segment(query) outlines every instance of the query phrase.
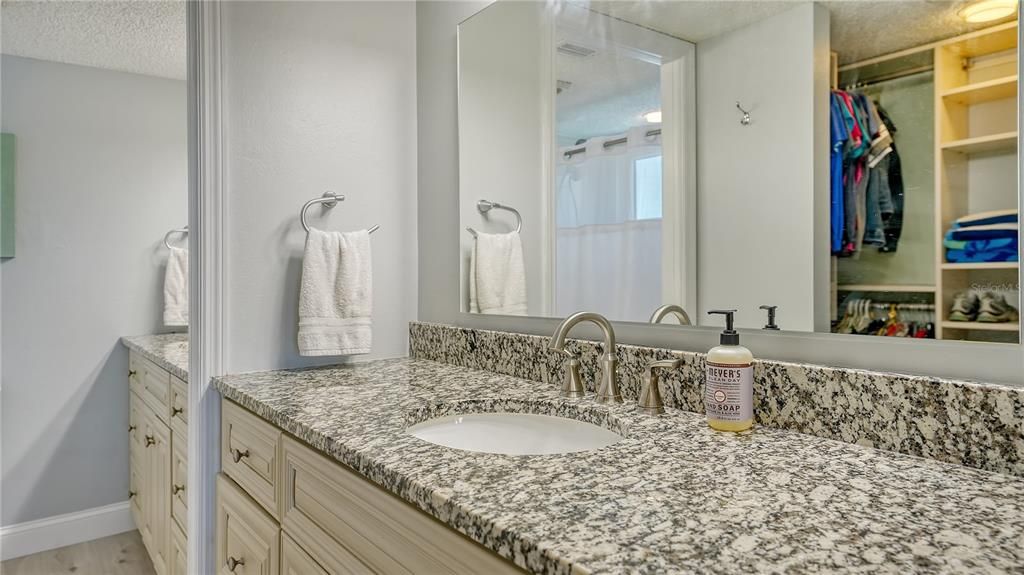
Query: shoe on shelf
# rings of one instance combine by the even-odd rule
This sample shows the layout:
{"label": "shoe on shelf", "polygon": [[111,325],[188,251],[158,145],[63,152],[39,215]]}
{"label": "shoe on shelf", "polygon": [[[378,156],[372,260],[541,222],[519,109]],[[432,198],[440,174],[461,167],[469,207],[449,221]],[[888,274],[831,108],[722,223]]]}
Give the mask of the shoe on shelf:
{"label": "shoe on shelf", "polygon": [[1019,321],[1019,311],[1007,302],[1004,295],[996,294],[992,292],[986,292],[980,298],[980,303],[977,316],[977,321],[987,323],[1010,323]]}
{"label": "shoe on shelf", "polygon": [[977,294],[971,291],[965,291],[955,294],[948,319],[952,321],[970,322],[975,321],[978,315],[980,303]]}

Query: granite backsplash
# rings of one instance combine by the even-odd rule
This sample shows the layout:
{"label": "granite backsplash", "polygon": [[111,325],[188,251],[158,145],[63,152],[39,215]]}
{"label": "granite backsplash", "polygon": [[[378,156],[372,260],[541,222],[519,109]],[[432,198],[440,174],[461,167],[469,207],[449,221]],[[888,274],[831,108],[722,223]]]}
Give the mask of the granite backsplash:
{"label": "granite backsplash", "polygon": [[[1024,389],[939,378],[837,368],[760,359],[755,363],[755,416],[759,425],[793,430],[825,438],[1024,477]],[[410,356],[518,377],[556,387],[562,380],[562,358],[546,350],[548,337],[415,322],[410,324]],[[680,369],[663,372],[663,393],[666,406],[701,413],[705,354],[622,344],[617,346],[620,385],[626,401],[636,401],[644,368],[653,360],[675,357],[683,359]],[[583,378],[592,392],[601,348],[599,341],[571,340],[566,349],[581,354]]]}

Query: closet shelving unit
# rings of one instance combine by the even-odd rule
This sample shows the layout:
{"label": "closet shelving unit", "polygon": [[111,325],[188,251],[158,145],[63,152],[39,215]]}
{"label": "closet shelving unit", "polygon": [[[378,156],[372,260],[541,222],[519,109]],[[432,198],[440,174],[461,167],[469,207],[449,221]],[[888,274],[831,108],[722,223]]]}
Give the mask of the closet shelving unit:
{"label": "closet shelving unit", "polygon": [[[1018,153],[1017,112],[1019,82],[1017,64],[1018,24],[1014,20],[960,36],[839,67],[834,66],[837,59],[833,54],[832,86],[839,86],[839,75],[848,73],[859,78],[894,78],[930,69],[934,72],[935,134],[935,285],[903,285],[862,283],[833,285],[834,294],[850,292],[916,294],[935,302],[937,311],[936,338],[941,339],[967,339],[985,341],[1020,341],[1020,323],[954,322],[947,318],[955,294],[972,286],[997,284],[1018,287],[1019,262],[954,263],[945,261],[944,235],[955,219],[982,210],[972,209],[972,196],[986,190],[971,190],[970,170],[990,169],[980,164],[972,165],[972,159]],[[994,201],[1002,208],[1017,208],[1017,190],[1015,186],[997,199],[987,198],[988,206]],[[833,257],[833,279],[839,262]]]}
{"label": "closet shelving unit", "polygon": [[990,196],[1001,191],[973,189],[971,184],[981,180],[972,171],[988,169],[978,158],[1017,153],[1018,134],[1016,113],[1019,85],[1017,70],[1017,22],[1009,22],[935,44],[933,50],[935,97],[935,162],[936,300],[939,317],[936,333],[938,339],[959,339],[1008,341],[1007,336],[1016,332],[1019,341],[1019,323],[986,323],[949,321],[948,316],[953,299],[958,292],[980,285],[1018,286],[1019,262],[954,263],[946,261],[942,238],[955,219],[980,210],[972,209],[972,198],[978,194],[989,194],[985,205],[1008,208],[1017,207],[1017,187],[996,198]]}

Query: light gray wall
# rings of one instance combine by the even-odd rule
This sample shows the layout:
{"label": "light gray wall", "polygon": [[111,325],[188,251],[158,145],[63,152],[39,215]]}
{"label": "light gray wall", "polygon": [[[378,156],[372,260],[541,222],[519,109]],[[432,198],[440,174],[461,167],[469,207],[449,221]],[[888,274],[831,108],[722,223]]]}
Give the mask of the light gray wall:
{"label": "light gray wall", "polygon": [[[483,232],[498,233],[515,229],[515,215],[503,210],[494,210],[483,216],[475,207],[482,198],[518,209],[524,221],[522,239],[529,315],[550,315],[551,302],[544,302],[544,287],[549,281],[545,274],[550,264],[547,257],[550,230],[547,197],[550,161],[546,161],[546,153],[553,154],[550,143],[550,126],[552,78],[550,51],[551,22],[545,16],[544,4],[529,2],[500,2],[475,15],[461,27],[461,140],[460,186],[464,192],[460,196],[460,212],[463,225]],[[470,257],[474,243],[474,237],[466,231],[461,233],[462,259],[462,298],[464,309],[468,311]]]}
{"label": "light gray wall", "polygon": [[[557,324],[556,319],[476,316],[460,312],[457,120],[456,67],[456,26],[460,21],[486,6],[488,2],[452,2],[436,1],[417,4],[417,42],[419,153],[418,185],[419,205],[418,249],[419,259],[419,320],[477,328],[550,335]],[[961,343],[897,341],[888,338],[792,333],[765,333],[753,331],[743,333],[742,339],[757,357],[810,362],[821,364],[988,380],[1024,384],[1024,356],[1021,346],[976,345]],[[620,342],[697,351],[706,350],[718,343],[718,330],[711,328],[681,328],[669,326],[651,326],[616,322],[616,333]],[[599,331],[582,325],[574,334],[596,339]],[[759,278],[748,278],[749,289],[757,289]]]}
{"label": "light gray wall", "polygon": [[[803,4],[749,26],[697,43],[697,71],[698,307],[695,317],[701,325],[722,325],[721,319],[706,320],[707,310],[735,308],[737,327],[761,328],[765,319],[759,305],[779,305],[779,324],[796,331],[815,331],[815,309],[828,310],[828,302],[816,301],[815,252],[829,249],[825,243],[816,250],[816,191],[827,192],[816,187],[815,174],[829,165],[816,165],[818,149],[827,150],[828,124],[811,113],[816,95],[827,94],[827,83],[821,91],[815,90],[815,26],[826,33],[823,49],[827,60],[828,17],[816,22],[814,4]],[[742,126],[736,100],[751,112],[752,123]],[[828,276],[821,278],[827,287]]]}
{"label": "light gray wall", "polygon": [[226,266],[226,370],[232,372],[337,363],[339,357],[300,358],[296,345],[298,292],[305,234],[298,220],[302,203],[331,189],[348,197],[330,212],[310,209],[310,223],[327,230],[350,230],[381,226],[371,237],[373,256],[373,358],[406,354],[408,322],[416,317],[417,264],[416,251],[416,105],[415,4],[411,2],[228,2],[223,4],[223,71],[227,177]]}
{"label": "light gray wall", "polygon": [[161,331],[163,265],[166,255],[161,239],[167,230],[184,225],[187,217],[186,110],[185,82],[9,56],[2,56],[2,131],[16,134],[17,256],[1,263],[2,273],[2,525],[8,525],[124,501],[128,490],[128,423],[127,352],[118,342],[120,336]]}

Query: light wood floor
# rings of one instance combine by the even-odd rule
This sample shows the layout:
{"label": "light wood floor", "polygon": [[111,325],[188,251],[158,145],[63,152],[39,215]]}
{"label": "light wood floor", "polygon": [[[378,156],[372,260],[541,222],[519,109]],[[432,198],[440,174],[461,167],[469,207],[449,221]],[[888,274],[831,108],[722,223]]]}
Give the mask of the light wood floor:
{"label": "light wood floor", "polygon": [[112,536],[9,560],[0,563],[0,575],[55,575],[60,574],[91,575],[156,575],[138,530]]}

